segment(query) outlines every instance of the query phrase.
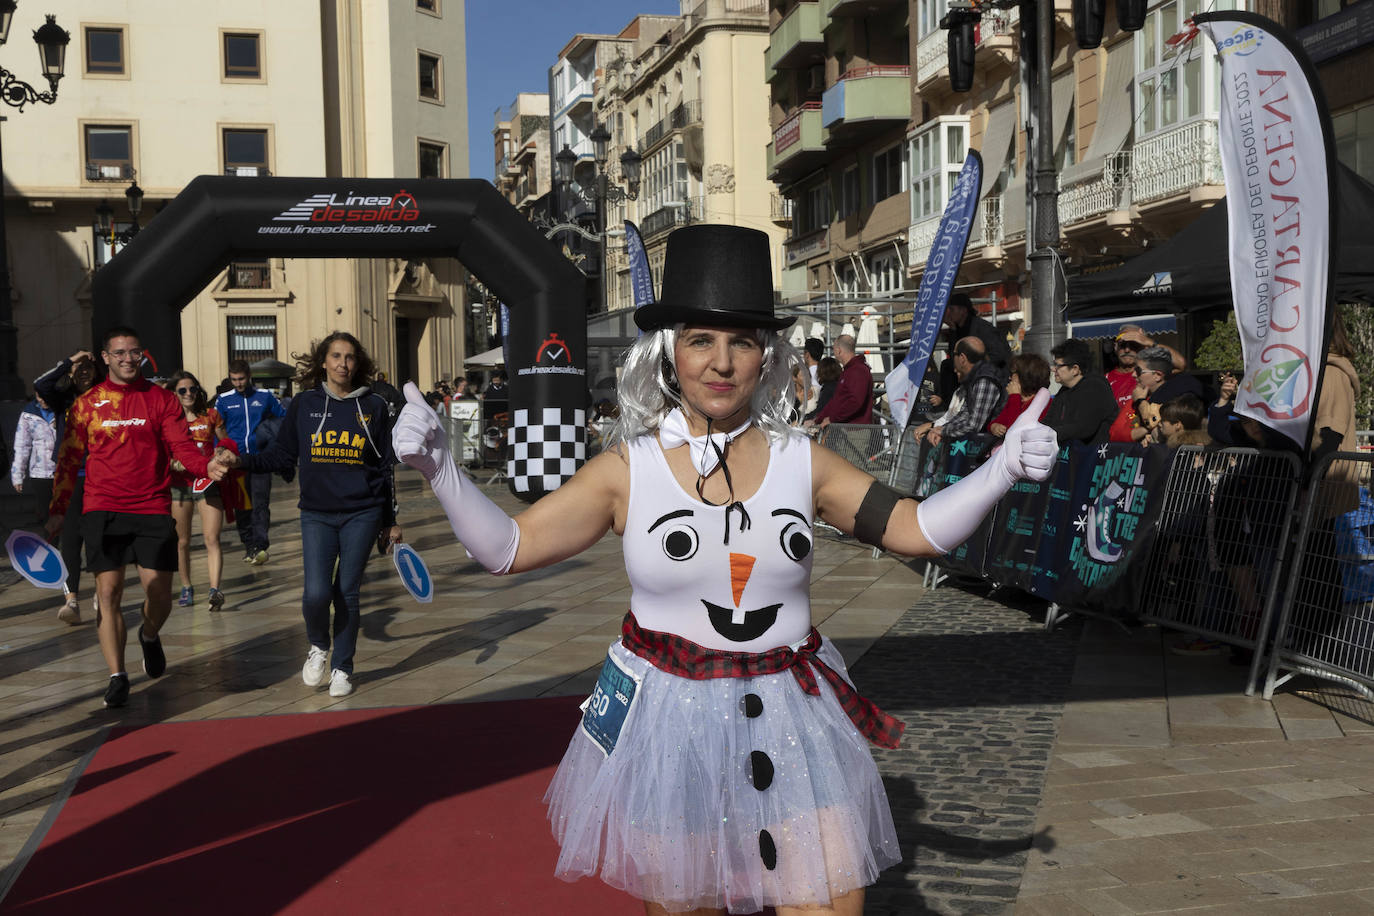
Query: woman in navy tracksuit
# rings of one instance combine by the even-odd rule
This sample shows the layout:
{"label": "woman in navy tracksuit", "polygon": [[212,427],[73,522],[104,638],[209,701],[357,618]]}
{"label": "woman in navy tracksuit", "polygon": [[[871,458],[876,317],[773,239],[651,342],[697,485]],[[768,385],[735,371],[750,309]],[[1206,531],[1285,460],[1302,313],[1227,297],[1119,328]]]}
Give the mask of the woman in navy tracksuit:
{"label": "woman in navy tracksuit", "polygon": [[401,540],[401,528],[395,524],[392,476],[391,422],[386,400],[369,390],[374,366],[360,343],[347,332],[334,332],[315,345],[309,355],[298,357],[300,394],[292,399],[277,437],[263,453],[240,456],[225,462],[255,472],[298,468],[300,520],[305,581],[302,608],[311,647],[301,675],[306,686],[323,683],[330,646],[329,609],[335,607],[329,695],[342,698],[352,692],[352,662],[360,623],[359,595],[362,572],[379,531],[386,530],[392,544]]}

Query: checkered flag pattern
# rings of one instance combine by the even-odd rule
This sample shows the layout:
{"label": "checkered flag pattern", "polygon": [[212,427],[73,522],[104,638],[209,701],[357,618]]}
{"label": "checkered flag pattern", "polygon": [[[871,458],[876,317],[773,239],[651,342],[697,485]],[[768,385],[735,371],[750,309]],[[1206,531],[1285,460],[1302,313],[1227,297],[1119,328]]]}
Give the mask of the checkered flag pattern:
{"label": "checkered flag pattern", "polygon": [[510,450],[507,472],[516,493],[552,492],[574,475],[586,458],[585,411],[581,409],[541,408],[536,410],[520,409],[514,411],[512,425],[508,431]]}

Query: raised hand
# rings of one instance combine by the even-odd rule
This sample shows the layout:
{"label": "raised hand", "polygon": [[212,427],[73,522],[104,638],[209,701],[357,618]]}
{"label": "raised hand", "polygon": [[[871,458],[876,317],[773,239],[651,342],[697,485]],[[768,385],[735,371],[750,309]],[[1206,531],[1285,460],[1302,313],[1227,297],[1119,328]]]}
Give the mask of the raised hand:
{"label": "raised hand", "polygon": [[1055,463],[1059,448],[1055,431],[1040,423],[1039,419],[1050,398],[1049,390],[1042,388],[1016,420],[1006,431],[1002,448],[1006,470],[1014,482],[1023,479],[1039,482],[1047,479]]}
{"label": "raised hand", "polygon": [[418,387],[412,382],[407,382],[403,388],[407,403],[397,417],[392,430],[393,448],[398,460],[418,470],[431,482],[447,468],[452,468],[452,460],[449,453],[447,438],[438,416],[426,402]]}

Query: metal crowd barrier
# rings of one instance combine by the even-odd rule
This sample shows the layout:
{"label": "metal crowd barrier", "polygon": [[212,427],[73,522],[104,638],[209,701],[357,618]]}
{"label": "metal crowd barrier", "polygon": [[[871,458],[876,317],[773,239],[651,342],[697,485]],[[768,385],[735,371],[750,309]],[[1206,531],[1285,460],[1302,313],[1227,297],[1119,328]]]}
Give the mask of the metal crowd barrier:
{"label": "metal crowd barrier", "polygon": [[1327,456],[1314,470],[1302,510],[1296,551],[1289,567],[1285,596],[1262,693],[1266,699],[1296,672],[1348,685],[1367,697],[1374,698],[1374,500],[1370,495],[1371,465],[1374,460],[1368,453],[1342,452]]}
{"label": "metal crowd barrier", "polygon": [[[1294,508],[1301,485],[1302,469],[1297,457],[1290,453],[1233,448],[1209,451],[1199,446],[1183,446],[1173,456],[1142,586],[1140,617],[1169,628],[1246,649],[1258,650],[1271,632],[1295,515]],[[1247,692],[1251,694],[1258,676],[1259,656],[1257,651]]]}
{"label": "metal crowd barrier", "polygon": [[820,430],[817,441],[846,459],[850,464],[879,480],[886,482],[889,478],[903,437],[900,429],[892,425],[832,424]]}

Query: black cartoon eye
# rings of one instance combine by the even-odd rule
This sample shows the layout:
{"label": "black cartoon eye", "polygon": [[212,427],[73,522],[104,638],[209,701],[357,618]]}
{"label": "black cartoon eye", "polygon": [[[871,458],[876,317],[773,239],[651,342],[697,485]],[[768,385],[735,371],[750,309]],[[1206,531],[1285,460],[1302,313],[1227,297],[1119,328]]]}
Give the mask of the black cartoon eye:
{"label": "black cartoon eye", "polygon": [[684,561],[694,556],[698,549],[699,539],[697,532],[687,524],[677,524],[665,530],[662,540],[662,546],[665,554],[671,559],[677,561]]}
{"label": "black cartoon eye", "polygon": [[800,562],[810,553],[812,546],[811,537],[804,524],[797,522],[789,522],[782,530],[780,537],[780,545],[785,555],[790,559]]}

